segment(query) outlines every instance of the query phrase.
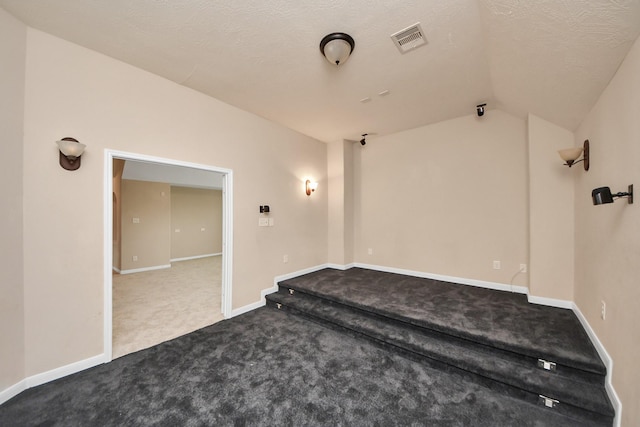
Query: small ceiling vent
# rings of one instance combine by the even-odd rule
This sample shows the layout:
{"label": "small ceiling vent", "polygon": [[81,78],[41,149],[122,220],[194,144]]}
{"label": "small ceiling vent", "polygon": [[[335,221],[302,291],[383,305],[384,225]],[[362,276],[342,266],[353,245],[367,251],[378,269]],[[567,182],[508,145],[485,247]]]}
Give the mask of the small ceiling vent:
{"label": "small ceiling vent", "polygon": [[427,42],[422,29],[420,23],[417,23],[392,35],[391,38],[398,49],[402,54],[421,46],[427,44]]}

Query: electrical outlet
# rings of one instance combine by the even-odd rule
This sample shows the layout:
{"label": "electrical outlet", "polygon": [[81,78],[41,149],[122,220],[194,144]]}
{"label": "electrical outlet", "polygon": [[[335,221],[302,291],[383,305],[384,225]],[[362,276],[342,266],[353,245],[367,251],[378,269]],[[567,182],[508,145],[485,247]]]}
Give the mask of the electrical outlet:
{"label": "electrical outlet", "polygon": [[499,270],[500,268],[501,270],[501,262],[498,260],[494,260],[493,263],[493,269]]}
{"label": "electrical outlet", "polygon": [[522,263],[521,265],[520,263],[520,272],[525,273],[527,272],[527,264]]}
{"label": "electrical outlet", "polygon": [[368,248],[368,255],[372,255],[373,254],[373,250],[372,248]]}
{"label": "electrical outlet", "polygon": [[136,255],[132,256],[132,261],[138,261],[138,256],[134,256]]}
{"label": "electrical outlet", "polygon": [[287,254],[286,254],[284,255],[283,256],[283,263],[287,263],[289,262],[289,258]]}
{"label": "electrical outlet", "polygon": [[602,300],[601,303],[601,319],[604,320],[606,319],[606,304],[604,300]]}

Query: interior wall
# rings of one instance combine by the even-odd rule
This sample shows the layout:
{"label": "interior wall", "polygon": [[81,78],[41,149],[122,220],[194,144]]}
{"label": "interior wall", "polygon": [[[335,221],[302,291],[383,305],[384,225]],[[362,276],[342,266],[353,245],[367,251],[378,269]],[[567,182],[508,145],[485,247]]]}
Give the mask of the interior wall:
{"label": "interior wall", "polygon": [[121,271],[170,266],[171,250],[171,189],[170,184],[122,179],[121,184]]}
{"label": "interior wall", "polygon": [[171,186],[171,260],[204,255],[217,254],[222,253],[222,190],[217,190]]}
{"label": "interior wall", "polygon": [[[638,307],[640,288],[638,281],[640,274],[640,197],[631,206],[623,199],[607,205],[592,206],[591,191],[596,187],[609,186],[613,192],[626,192],[628,184],[635,184],[635,192],[640,190],[640,39],[635,42],[628,55],[588,116],[575,133],[575,145],[589,138],[591,163],[590,172],[577,174],[575,191],[576,233],[575,247],[576,259],[576,278],[575,301],[613,359],[613,385],[622,402],[622,426],[636,425],[640,417],[640,369],[636,357],[640,352],[640,311]],[[606,317],[601,319],[601,302],[606,303]]]}
{"label": "interior wall", "polygon": [[[20,381],[24,376],[25,368],[24,333],[23,255],[23,124],[25,77],[26,34],[27,30],[24,25],[0,8],[0,89],[0,155],[5,161],[0,169],[0,180],[2,191],[2,208],[0,212],[0,359],[0,390],[4,390]],[[49,138],[47,143],[53,148],[55,138]]]}
{"label": "interior wall", "polygon": [[[233,282],[232,305],[235,309],[260,301],[260,291],[273,286],[273,277],[327,263],[327,226],[326,145],[318,141],[142,70],[30,28],[27,32],[26,90],[24,116],[24,150],[30,153],[24,164],[24,260],[26,376],[32,375],[101,354],[103,350],[104,238],[104,149],[109,149],[225,168],[233,170]],[[54,140],[67,136],[74,137],[87,145],[80,170],[71,172],[59,168]],[[274,227],[258,227],[258,206],[271,204]],[[310,197],[305,195],[303,178],[309,175],[319,182],[319,189]],[[283,263],[283,254],[289,254],[288,263]]]}
{"label": "interior wall", "polygon": [[[356,247],[355,257],[357,262],[490,282],[526,286],[527,274],[518,274],[520,263],[527,263],[528,252],[527,131],[525,122],[498,110],[490,110],[480,119],[472,115],[369,140],[365,146],[355,146],[354,167],[359,175],[355,181]],[[493,260],[501,261],[501,269],[493,269]]]}
{"label": "interior wall", "polygon": [[529,188],[529,234],[530,242],[529,263],[530,295],[569,301],[574,301],[574,176],[585,173],[582,162],[571,168],[564,166],[557,150],[574,146],[574,134],[569,131],[531,114],[528,118]]}

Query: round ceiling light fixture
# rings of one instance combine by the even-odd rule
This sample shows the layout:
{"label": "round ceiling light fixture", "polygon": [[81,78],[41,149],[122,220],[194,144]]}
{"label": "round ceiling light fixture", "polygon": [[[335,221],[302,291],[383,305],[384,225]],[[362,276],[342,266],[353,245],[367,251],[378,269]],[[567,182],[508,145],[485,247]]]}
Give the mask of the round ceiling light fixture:
{"label": "round ceiling light fixture", "polygon": [[320,43],[320,50],[323,55],[329,62],[338,66],[343,63],[348,59],[354,48],[355,44],[354,39],[346,33],[337,32],[329,34],[322,39]]}

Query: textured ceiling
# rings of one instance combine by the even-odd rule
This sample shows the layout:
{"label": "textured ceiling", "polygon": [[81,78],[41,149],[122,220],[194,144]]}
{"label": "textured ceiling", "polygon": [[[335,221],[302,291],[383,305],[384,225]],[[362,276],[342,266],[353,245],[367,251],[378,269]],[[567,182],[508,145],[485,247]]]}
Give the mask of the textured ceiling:
{"label": "textured ceiling", "polygon": [[[640,0],[375,0],[135,0],[0,0],[0,6],[32,27],[109,55],[323,141],[358,139],[361,133],[387,134],[472,113],[481,101],[524,118],[528,111],[571,130],[586,116],[640,32]],[[338,68],[326,62],[317,48],[322,37],[337,30],[349,33],[357,42],[352,57]],[[418,22],[422,25],[429,44],[400,55],[389,35]],[[388,89],[386,97],[378,94]],[[359,102],[369,96],[370,102]]]}

